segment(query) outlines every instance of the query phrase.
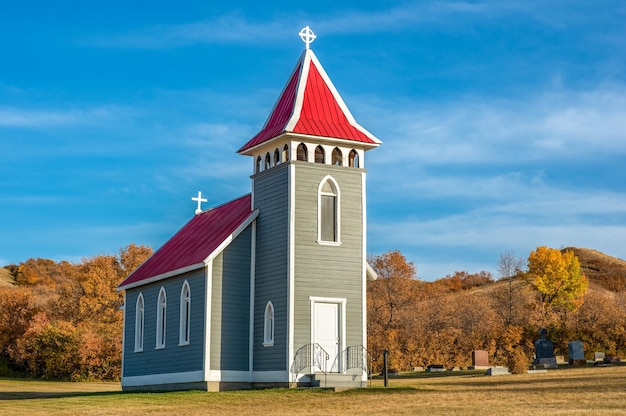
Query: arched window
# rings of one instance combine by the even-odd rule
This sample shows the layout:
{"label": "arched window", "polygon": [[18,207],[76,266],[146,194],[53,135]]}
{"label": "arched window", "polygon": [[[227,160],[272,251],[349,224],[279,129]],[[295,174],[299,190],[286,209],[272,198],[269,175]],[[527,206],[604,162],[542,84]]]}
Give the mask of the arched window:
{"label": "arched window", "polygon": [[285,145],[282,151],[282,162],[284,163],[289,161],[289,149],[288,145]]}
{"label": "arched window", "polygon": [[258,156],[256,162],[256,167],[255,172],[258,173],[262,170],[262,161],[261,156]]}
{"label": "arched window", "polygon": [[335,181],[328,175],[320,184],[318,191],[318,237],[320,242],[328,242],[335,243],[340,241],[339,228],[339,188]]}
{"label": "arched window", "polygon": [[320,145],[318,145],[315,150],[315,163],[325,163],[325,153],[323,147]]}
{"label": "arched window", "polygon": [[337,166],[342,166],[343,162],[342,158],[343,158],[342,152],[339,148],[335,147],[332,152],[332,165]]}
{"label": "arched window", "polygon": [[161,287],[158,298],[157,305],[157,317],[156,340],[156,349],[165,348],[166,332],[166,310],[167,304],[165,288]]}
{"label": "arched window", "polygon": [[297,148],[297,160],[302,161],[307,161],[308,159],[308,154],[306,145],[304,143],[300,143]]}
{"label": "arched window", "polygon": [[271,166],[271,157],[269,151],[267,154],[266,152],[265,161],[264,170],[266,170],[270,168]]}
{"label": "arched window", "polygon": [[188,345],[190,342],[190,321],[191,317],[190,314],[191,310],[190,308],[191,304],[190,289],[189,285],[186,280],[183,285],[181,290],[180,301],[180,314],[179,345]]}
{"label": "arched window", "polygon": [[274,308],[272,302],[268,301],[265,309],[264,320],[264,339],[263,346],[274,346]]}
{"label": "arched window", "polygon": [[144,303],[144,299],[142,293],[140,293],[137,299],[136,304],[135,329],[135,342],[134,351],[139,352],[143,351],[144,325],[144,318],[145,314]]}
{"label": "arched window", "polygon": [[359,156],[356,150],[352,149],[349,154],[349,166],[358,168],[359,166]]}
{"label": "arched window", "polygon": [[274,156],[274,166],[280,164],[280,153],[278,149],[275,149]]}

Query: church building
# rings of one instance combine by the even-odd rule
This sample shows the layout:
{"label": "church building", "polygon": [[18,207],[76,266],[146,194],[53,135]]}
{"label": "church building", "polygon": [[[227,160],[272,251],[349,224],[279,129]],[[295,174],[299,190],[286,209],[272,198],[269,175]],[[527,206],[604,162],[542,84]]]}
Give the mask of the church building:
{"label": "church building", "polygon": [[366,280],[377,277],[366,261],[366,183],[365,152],[381,145],[377,138],[356,122],[322,66],[309,46],[315,36],[308,26],[299,33],[306,46],[262,129],[238,150],[238,154],[252,158],[251,193],[205,211],[200,211],[201,195],[196,198],[199,208],[193,218],[118,286],[125,294],[122,386],[124,390],[151,389],[165,390],[188,389],[221,390],[279,386],[366,387],[369,362],[366,346]]}

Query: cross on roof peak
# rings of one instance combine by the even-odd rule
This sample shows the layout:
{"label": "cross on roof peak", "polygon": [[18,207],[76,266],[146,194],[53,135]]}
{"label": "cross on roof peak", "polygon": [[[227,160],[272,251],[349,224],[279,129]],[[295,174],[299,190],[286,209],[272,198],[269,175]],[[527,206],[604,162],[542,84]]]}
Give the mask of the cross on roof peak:
{"label": "cross on roof peak", "polygon": [[299,35],[302,40],[305,44],[307,50],[310,49],[310,45],[316,38],[316,36],[307,24],[299,33]]}
{"label": "cross on roof peak", "polygon": [[195,214],[197,215],[201,213],[202,213],[201,204],[202,202],[206,202],[209,201],[205,198],[202,198],[201,191],[198,191],[198,196],[196,197],[192,197],[191,200],[196,201],[197,201],[197,209],[195,210]]}

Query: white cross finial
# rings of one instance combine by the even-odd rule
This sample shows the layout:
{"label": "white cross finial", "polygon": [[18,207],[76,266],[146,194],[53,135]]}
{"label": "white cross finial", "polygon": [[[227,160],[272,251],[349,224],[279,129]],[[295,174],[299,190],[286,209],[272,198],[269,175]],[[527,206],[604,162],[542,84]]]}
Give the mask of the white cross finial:
{"label": "white cross finial", "polygon": [[299,33],[299,35],[304,43],[306,44],[306,47],[307,51],[310,47],[310,45],[316,38],[316,36],[309,26],[305,26]]}
{"label": "white cross finial", "polygon": [[192,197],[191,200],[196,201],[197,201],[198,205],[197,204],[197,209],[195,210],[195,214],[197,215],[201,213],[202,213],[201,204],[202,202],[206,202],[209,201],[205,198],[202,198],[200,190],[197,197]]}

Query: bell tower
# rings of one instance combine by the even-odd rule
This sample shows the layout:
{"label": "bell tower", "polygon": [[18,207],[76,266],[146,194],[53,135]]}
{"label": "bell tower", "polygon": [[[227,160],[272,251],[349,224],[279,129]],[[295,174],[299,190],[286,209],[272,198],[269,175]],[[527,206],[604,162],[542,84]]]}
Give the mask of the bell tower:
{"label": "bell tower", "polygon": [[252,364],[255,380],[270,383],[288,380],[314,386],[316,373],[361,374],[355,381],[363,386],[367,375],[349,367],[356,353],[364,360],[366,349],[366,279],[370,274],[366,261],[366,183],[365,152],[382,144],[377,138],[357,123],[324,69],[310,47],[315,36],[308,26],[299,33],[306,46],[261,131],[243,146],[237,153],[252,157],[253,163],[251,209],[260,211],[253,230],[255,244],[251,270],[253,334],[251,344]]}

